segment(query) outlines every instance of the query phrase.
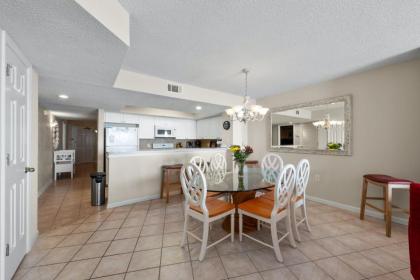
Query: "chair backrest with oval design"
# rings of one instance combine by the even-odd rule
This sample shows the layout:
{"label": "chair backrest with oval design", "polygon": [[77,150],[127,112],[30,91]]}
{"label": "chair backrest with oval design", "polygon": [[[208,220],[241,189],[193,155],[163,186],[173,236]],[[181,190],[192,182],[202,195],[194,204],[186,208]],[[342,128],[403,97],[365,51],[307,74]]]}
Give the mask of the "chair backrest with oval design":
{"label": "chair backrest with oval design", "polygon": [[276,184],[274,192],[274,205],[271,216],[277,215],[278,211],[287,207],[289,202],[295,186],[296,174],[296,168],[291,164],[287,164],[283,169]]}
{"label": "chair backrest with oval design", "polygon": [[282,171],[283,167],[283,162],[282,158],[278,155],[273,153],[267,153],[263,158],[261,164],[261,169],[264,180],[271,183],[276,183]]}
{"label": "chair backrest with oval design", "polygon": [[203,158],[199,156],[195,156],[190,159],[190,163],[196,165],[205,175],[208,170],[208,166],[207,161]]}
{"label": "chair backrest with oval design", "polygon": [[210,174],[212,179],[215,183],[219,183],[223,180],[226,175],[227,165],[226,159],[224,155],[220,153],[218,153],[211,157],[210,164]]}
{"label": "chair backrest with oval design", "polygon": [[208,215],[208,211],[206,206],[207,186],[206,180],[204,175],[200,168],[193,163],[189,163],[182,167],[180,177],[182,189],[186,200],[186,205],[198,206],[202,209],[203,214]]}
{"label": "chair backrest with oval design", "polygon": [[302,159],[298,164],[296,172],[296,187],[295,192],[297,196],[304,195],[305,193],[306,187],[307,187],[310,174],[310,165],[308,160],[306,159]]}

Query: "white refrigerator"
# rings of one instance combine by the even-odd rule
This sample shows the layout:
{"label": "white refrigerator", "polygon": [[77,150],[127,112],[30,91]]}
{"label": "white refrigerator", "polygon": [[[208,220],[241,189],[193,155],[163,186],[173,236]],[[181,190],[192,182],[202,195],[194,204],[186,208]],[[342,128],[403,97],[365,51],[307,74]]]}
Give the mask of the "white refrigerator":
{"label": "white refrigerator", "polygon": [[110,126],[105,128],[105,141],[106,153],[125,153],[130,152],[137,151],[139,146],[138,127],[136,126],[124,126]]}

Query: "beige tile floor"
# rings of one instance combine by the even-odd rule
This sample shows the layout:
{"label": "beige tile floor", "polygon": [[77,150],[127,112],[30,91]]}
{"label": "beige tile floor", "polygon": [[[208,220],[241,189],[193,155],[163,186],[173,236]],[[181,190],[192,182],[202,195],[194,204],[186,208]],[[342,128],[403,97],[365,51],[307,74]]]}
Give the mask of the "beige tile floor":
{"label": "beige tile floor", "polygon": [[95,171],[95,164],[80,164],[76,166],[76,171],[74,179],[70,179],[70,176],[64,175],[52,184],[40,197],[38,203],[38,228],[41,234],[42,233],[56,227],[71,223],[80,218],[95,213],[104,209],[104,207],[92,207],[90,204],[90,182],[89,173]]}
{"label": "beige tile floor", "polygon": [[[295,250],[285,242],[280,245],[285,263],[278,263],[275,259],[273,251],[247,239],[239,243],[237,235],[234,244],[227,240],[208,250],[204,262],[198,262],[199,244],[191,238],[185,248],[179,248],[183,221],[182,198],[177,196],[167,205],[162,200],[155,200],[122,207],[93,212],[81,218],[81,206],[72,221],[60,227],[56,221],[52,229],[42,233],[31,252],[24,259],[14,279],[100,279],[105,280],[156,279],[169,280],[184,279],[240,279],[245,280],[260,279],[337,279],[373,279],[377,280],[410,279],[407,234],[407,227],[394,224],[392,238],[385,237],[383,221],[370,219],[366,221],[360,221],[355,214],[317,203],[309,202],[309,215],[312,228],[311,234],[301,227],[302,241]],[[224,233],[219,223],[212,226],[210,239],[215,240]],[[264,229],[254,235],[269,242],[270,238],[269,231]],[[191,228],[200,233],[200,223],[192,223]],[[56,195],[64,203],[62,196]],[[78,198],[81,202],[87,198]]]}

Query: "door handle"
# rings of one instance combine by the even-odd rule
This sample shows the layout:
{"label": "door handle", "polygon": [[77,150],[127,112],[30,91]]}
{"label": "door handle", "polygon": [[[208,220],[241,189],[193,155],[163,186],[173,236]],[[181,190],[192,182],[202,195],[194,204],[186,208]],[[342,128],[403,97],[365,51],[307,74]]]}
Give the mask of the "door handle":
{"label": "door handle", "polygon": [[27,173],[32,172],[30,173],[35,172],[35,168],[29,167],[25,167],[25,173]]}

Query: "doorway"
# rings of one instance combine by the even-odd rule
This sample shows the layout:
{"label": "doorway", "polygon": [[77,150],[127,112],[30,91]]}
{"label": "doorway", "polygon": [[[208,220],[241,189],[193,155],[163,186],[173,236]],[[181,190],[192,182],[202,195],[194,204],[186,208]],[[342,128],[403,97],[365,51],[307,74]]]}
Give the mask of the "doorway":
{"label": "doorway", "polygon": [[1,36],[1,69],[0,74],[1,78],[0,95],[0,125],[1,129],[0,136],[0,153],[1,157],[0,170],[0,190],[0,214],[0,247],[1,251],[0,264],[0,279],[10,279],[13,275],[29,248],[30,228],[29,230],[31,207],[31,173],[35,171],[34,168],[29,167],[32,159],[32,151],[30,143],[31,135],[32,77],[32,70],[31,65],[4,31],[0,30]]}
{"label": "doorway", "polygon": [[97,120],[67,120],[64,127],[66,139],[63,144],[64,149],[70,149],[75,150],[76,154],[76,164],[89,163],[94,163],[96,166],[97,156]]}

